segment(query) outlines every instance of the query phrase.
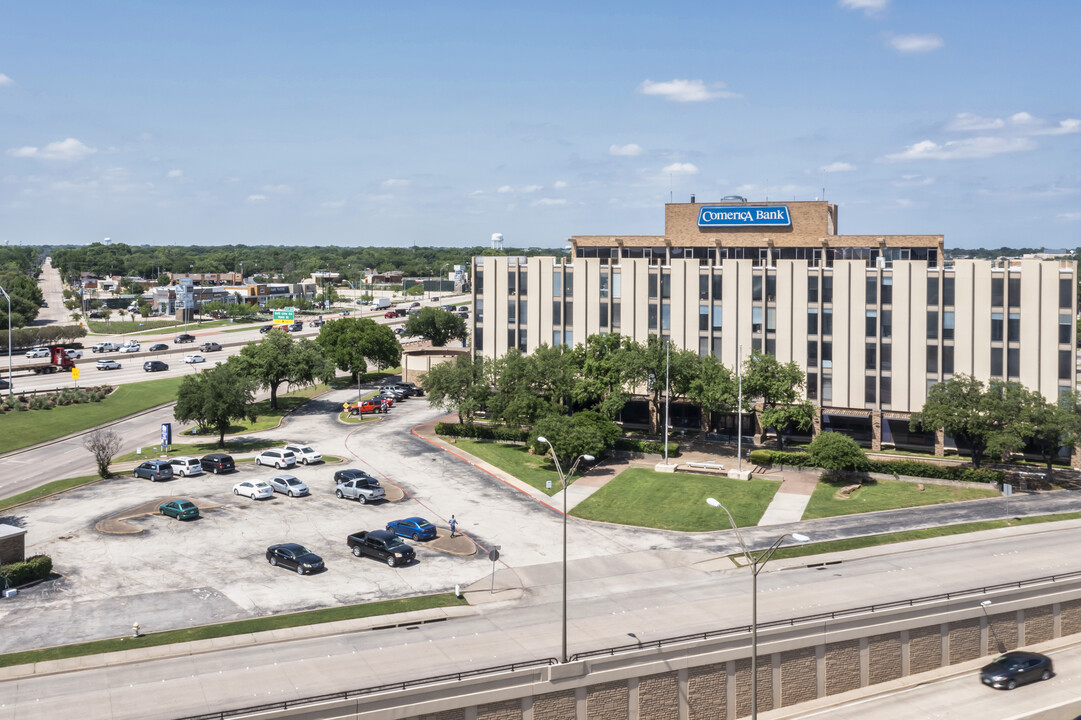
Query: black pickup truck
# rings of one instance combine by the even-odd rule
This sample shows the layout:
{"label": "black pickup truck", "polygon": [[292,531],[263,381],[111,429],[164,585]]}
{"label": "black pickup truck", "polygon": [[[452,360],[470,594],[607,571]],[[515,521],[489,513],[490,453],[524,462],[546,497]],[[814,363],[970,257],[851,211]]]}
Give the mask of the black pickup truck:
{"label": "black pickup truck", "polygon": [[384,561],[391,567],[408,564],[415,559],[415,553],[412,547],[408,545],[395,535],[384,530],[358,532],[348,536],[347,542],[355,557],[366,555]]}

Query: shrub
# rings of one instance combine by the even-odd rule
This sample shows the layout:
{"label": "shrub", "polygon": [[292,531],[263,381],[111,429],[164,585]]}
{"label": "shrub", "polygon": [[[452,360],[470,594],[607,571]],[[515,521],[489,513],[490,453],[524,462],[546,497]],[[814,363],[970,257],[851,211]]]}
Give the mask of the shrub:
{"label": "shrub", "polygon": [[[618,438],[613,445],[614,449],[623,451],[663,455],[664,451],[664,443],[662,442],[628,438]],[[680,453],[680,444],[673,442],[669,442],[668,447],[668,452],[670,457],[677,457]]]}
{"label": "shrub", "polygon": [[479,425],[471,423],[438,423],[435,427],[436,434],[451,437],[459,437],[508,442],[524,443],[528,440],[530,431],[515,427]]}
{"label": "shrub", "polygon": [[[986,483],[1001,482],[1004,476],[1002,471],[983,468],[978,469],[956,466],[946,466],[910,459],[898,460],[868,460],[863,470],[867,472],[903,476]],[[815,467],[811,454],[802,452],[783,452],[760,449],[750,452],[751,462],[757,465],[784,465],[800,467]]]}
{"label": "shrub", "polygon": [[749,460],[753,465],[767,466],[773,464],[772,453],[766,449],[754,449],[749,454]]}
{"label": "shrub", "polygon": [[0,566],[0,576],[6,577],[9,586],[18,586],[32,581],[47,578],[52,571],[52,562],[51,557],[44,555],[34,555],[21,562],[11,563]]}
{"label": "shrub", "polygon": [[835,471],[860,471],[865,470],[868,464],[868,460],[864,452],[853,439],[841,433],[835,432],[822,432],[813,439],[808,448],[808,454],[811,460],[816,466]]}

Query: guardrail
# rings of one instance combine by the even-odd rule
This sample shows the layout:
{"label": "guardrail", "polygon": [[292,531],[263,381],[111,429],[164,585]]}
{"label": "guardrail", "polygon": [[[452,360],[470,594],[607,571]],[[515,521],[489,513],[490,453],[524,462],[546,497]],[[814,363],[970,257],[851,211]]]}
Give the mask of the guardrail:
{"label": "guardrail", "polygon": [[[328,694],[186,717],[179,720],[223,720],[248,714],[293,708],[323,702],[361,697],[387,691],[406,690],[411,688],[536,667],[550,666],[560,663],[554,657],[534,660],[435,676]],[[1081,578],[1081,570],[1073,572],[920,597],[761,623],[756,626],[760,630],[842,618],[951,599],[982,595],[992,592]],[[751,624],[619,646],[572,654],[569,658],[570,662],[647,649],[660,649],[671,645],[752,632]]]}

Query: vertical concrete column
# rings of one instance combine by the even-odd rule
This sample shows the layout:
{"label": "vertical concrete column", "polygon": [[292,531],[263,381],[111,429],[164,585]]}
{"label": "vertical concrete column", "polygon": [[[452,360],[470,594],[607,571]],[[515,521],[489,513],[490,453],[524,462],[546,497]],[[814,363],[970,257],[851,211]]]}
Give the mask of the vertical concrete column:
{"label": "vertical concrete column", "polygon": [[752,410],[755,428],[754,441],[755,445],[760,445],[762,444],[765,432],[760,420],[761,404],[756,404]]}
{"label": "vertical concrete column", "polygon": [[986,616],[981,615],[979,619],[979,651],[981,656],[989,655],[989,628]]}
{"label": "vertical concrete column", "polygon": [[735,661],[729,660],[726,664],[726,717],[731,718],[736,717],[736,666]]}
{"label": "vertical concrete column", "polygon": [[859,640],[860,683],[860,687],[865,687],[870,684],[869,639],[864,637]]}
{"label": "vertical concrete column", "polygon": [[1023,609],[1016,611],[1017,635],[1017,647],[1023,647],[1025,644],[1025,614]]}
{"label": "vertical concrete column", "polygon": [[941,429],[937,429],[935,433],[934,455],[937,457],[945,457],[945,446],[944,448],[945,438],[944,431]]}
{"label": "vertical concrete column", "polygon": [[628,720],[640,720],[639,697],[639,679],[636,677],[628,679]]}
{"label": "vertical concrete column", "polygon": [[825,696],[826,665],[825,662],[825,645],[819,645],[815,646],[816,674],[816,696],[820,698]]}
{"label": "vertical concrete column", "polygon": [[521,699],[522,720],[533,720],[533,696],[526,696]]}
{"label": "vertical concrete column", "polygon": [[587,693],[587,687],[578,687],[575,692],[575,699],[576,715],[575,720],[587,720],[588,716]]}
{"label": "vertical concrete column", "polygon": [[689,699],[688,695],[689,677],[689,673],[687,668],[682,668],[677,671],[678,720],[689,720]]}
{"label": "vertical concrete column", "polygon": [[910,638],[908,630],[902,630],[900,634],[901,670],[901,677],[910,675]]}
{"label": "vertical concrete column", "polygon": [[773,653],[771,656],[772,686],[773,708],[779,708],[782,706],[781,697],[781,653]]}
{"label": "vertical concrete column", "polygon": [[881,410],[876,409],[871,412],[871,423],[872,431],[871,450],[877,452],[882,450],[882,422],[883,422]]}
{"label": "vertical concrete column", "polygon": [[812,419],[813,425],[813,437],[817,437],[822,431],[822,411],[821,407],[816,405],[814,408],[814,414]]}
{"label": "vertical concrete column", "polygon": [[1061,607],[1060,603],[1054,603],[1052,607],[1053,619],[1053,637],[1057,638],[1061,637]]}
{"label": "vertical concrete column", "polygon": [[949,623],[940,623],[940,642],[941,648],[940,663],[940,667],[947,667],[949,664]]}

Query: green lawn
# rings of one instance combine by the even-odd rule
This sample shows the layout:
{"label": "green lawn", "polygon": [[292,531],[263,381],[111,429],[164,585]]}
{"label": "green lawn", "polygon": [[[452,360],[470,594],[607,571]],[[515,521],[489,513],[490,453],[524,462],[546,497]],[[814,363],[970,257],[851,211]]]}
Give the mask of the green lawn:
{"label": "green lawn", "polygon": [[680,473],[663,473],[641,468],[631,468],[623,472],[571,511],[571,515],[587,519],[637,526],[692,532],[724,530],[730,527],[729,519],[722,510],[709,506],[705,498],[714,497],[726,506],[739,526],[755,526],[781,484],[773,481],[757,479],[743,481],[720,477],[710,477]]}
{"label": "green lawn", "polygon": [[[530,455],[526,446],[504,444],[461,438],[457,438],[455,446],[497,467],[550,496],[560,491],[560,481],[553,464],[546,456]],[[552,489],[546,488],[546,481],[551,481]]]}
{"label": "green lawn", "polygon": [[997,496],[998,492],[990,488],[984,489],[924,484],[921,492],[917,483],[891,480],[880,480],[874,483],[864,485],[847,498],[839,498],[839,491],[849,483],[834,483],[819,481],[803,516],[803,520],[945,503]]}
{"label": "green lawn", "polygon": [[[139,320],[135,321],[127,320],[122,321],[114,319],[108,322],[101,320],[88,320],[88,328],[91,333],[108,335],[131,334],[135,335],[159,332],[164,329],[184,330],[185,323],[172,320]],[[218,327],[230,324],[228,320],[206,320],[201,323],[191,322],[187,324],[188,331],[201,329]]]}
{"label": "green lawn", "polygon": [[0,453],[4,453],[92,428],[156,406],[175,401],[181,378],[169,378],[121,385],[101,402],[57,407],[50,410],[37,410],[8,412],[0,417]]}
{"label": "green lawn", "polygon": [[[326,392],[332,388],[326,385],[319,384],[302,388],[291,392],[277,394],[278,410],[271,410],[269,399],[260,401],[254,404],[254,410],[256,414],[255,422],[244,421],[233,425],[227,430],[227,434],[249,433],[269,429],[276,427],[286,414],[315,396]],[[211,433],[200,433],[194,428],[181,433],[186,436],[201,435],[205,436]],[[212,435],[217,438],[216,433]]]}
{"label": "green lawn", "polygon": [[281,615],[157,633],[149,633],[136,638],[122,637],[64,646],[0,655],[0,667],[10,666],[186,642],[338,621],[394,614],[427,609],[464,605],[468,603],[451,593],[422,596]]}
{"label": "green lawn", "polygon": [[13,506],[32,501],[49,495],[85,485],[100,480],[100,476],[94,475],[76,477],[53,481],[16,495],[0,500],[0,512]]}
{"label": "green lawn", "polygon": [[347,411],[342,411],[339,415],[339,420],[348,424],[360,424],[376,420],[384,416],[380,414],[370,414],[358,416],[350,416]]}

